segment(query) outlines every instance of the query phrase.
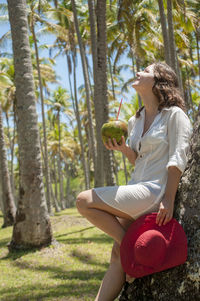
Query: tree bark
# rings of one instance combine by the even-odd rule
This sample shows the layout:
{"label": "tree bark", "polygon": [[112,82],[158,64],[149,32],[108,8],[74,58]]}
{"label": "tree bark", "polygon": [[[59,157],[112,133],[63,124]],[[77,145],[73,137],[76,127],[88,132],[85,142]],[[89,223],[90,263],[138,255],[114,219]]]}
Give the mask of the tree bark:
{"label": "tree bark", "polygon": [[176,48],[174,34],[173,18],[172,9],[172,0],[167,0],[167,10],[168,28],[168,33],[170,44],[169,50],[170,52],[170,66],[175,70],[173,71],[177,72],[176,57]]}
{"label": "tree bark", "polygon": [[41,102],[42,120],[43,131],[44,143],[44,161],[45,169],[46,189],[47,195],[46,193],[47,199],[47,205],[49,214],[52,214],[51,202],[50,181],[50,173],[48,155],[47,146],[46,127],[45,117],[44,106],[43,88],[42,81],[40,68],[39,59],[39,55],[38,50],[37,41],[35,33],[35,30],[33,17],[32,16],[31,28],[35,49],[36,58],[37,68],[39,83],[40,98]]}
{"label": "tree bark", "polygon": [[124,167],[124,172],[126,184],[127,186],[128,180],[128,174],[126,164],[126,158],[124,154],[122,154],[123,163]]}
{"label": "tree bark", "polygon": [[167,27],[167,23],[165,14],[164,9],[163,0],[158,0],[159,7],[160,19],[162,31],[163,38],[164,44],[164,48],[165,62],[169,65],[171,65],[170,60],[170,54],[169,43],[169,39]]}
{"label": "tree bark", "polygon": [[199,84],[200,82],[200,56],[199,43],[200,31],[200,27],[198,28],[196,28],[196,32],[195,35],[196,39],[197,51],[198,67],[199,79]]}
{"label": "tree bark", "polygon": [[17,126],[19,153],[20,179],[20,197],[18,205],[15,224],[14,225],[12,239],[9,248],[14,249],[38,247],[52,243],[52,231],[49,217],[47,209],[44,190],[41,158],[38,127],[37,122],[36,104],[34,83],[28,31],[26,0],[8,0],[8,9],[11,28],[15,73],[16,97]]}
{"label": "tree bark", "polygon": [[80,50],[82,66],[84,78],[85,87],[86,95],[87,108],[88,112],[89,128],[90,135],[93,142],[92,145],[92,157],[94,165],[95,170],[96,168],[96,145],[95,134],[93,124],[92,115],[91,102],[90,97],[90,93],[89,76],[87,66],[84,49],[80,32],[79,27],[76,9],[75,0],[71,0],[72,7],[74,19],[75,28],[78,40],[78,42]]}
{"label": "tree bark", "polygon": [[84,151],[84,146],[82,132],[81,127],[81,123],[79,110],[77,93],[76,76],[76,72],[75,53],[73,53],[73,70],[74,86],[74,90],[75,112],[78,128],[78,132],[81,149],[81,159],[84,172],[85,182],[85,188],[88,189],[90,188],[89,172],[86,161]]}
{"label": "tree bark", "polygon": [[71,61],[69,55],[66,54],[68,70],[68,77],[72,102],[73,109],[75,114],[78,128],[78,135],[81,148],[81,159],[82,167],[84,171],[85,187],[86,190],[90,188],[90,180],[88,167],[86,161],[84,149],[84,145],[81,127],[81,122],[79,109],[77,93],[76,78],[76,54],[75,45],[72,45],[72,49],[73,53],[72,55],[73,63],[73,72],[74,92],[74,96],[72,90],[72,86],[71,82],[70,73],[72,73]]}
{"label": "tree bark", "polygon": [[[101,112],[100,116],[102,116],[101,127],[104,123],[108,122],[109,116],[109,110],[107,90],[107,41],[106,18],[106,0],[102,1],[103,0],[97,0],[97,33],[98,31],[97,38],[97,87],[98,103],[101,103]],[[107,185],[110,186],[115,185],[114,174],[114,170],[111,152],[109,151],[103,146],[104,154],[104,164],[105,180]],[[101,136],[100,132],[98,132],[97,135]],[[101,143],[103,145],[102,140]]]}
{"label": "tree bark", "polygon": [[11,164],[10,169],[10,179],[12,192],[14,199],[14,203],[15,201],[15,191],[14,174],[14,167],[13,163],[14,157],[14,152],[15,136],[15,120],[13,125],[14,127],[13,132],[13,136],[12,138],[10,134],[10,130],[9,119],[8,112],[6,112],[6,119],[8,130],[8,135],[10,147],[11,161],[10,166]]}
{"label": "tree bark", "polygon": [[1,175],[2,193],[3,217],[4,221],[3,222],[3,228],[13,225],[15,220],[16,213],[16,209],[13,196],[11,187],[10,178],[8,167],[6,151],[5,144],[3,126],[3,122],[2,113],[1,102],[0,105],[0,155],[0,163]]}
{"label": "tree bark", "polygon": [[182,177],[175,203],[174,217],[181,223],[186,233],[188,240],[188,257],[186,263],[177,267],[139,279],[137,279],[130,285],[126,284],[119,301],[131,300],[150,301],[170,301],[174,300],[183,301],[200,300],[199,293],[199,284],[200,278],[199,274],[200,266],[200,251],[200,204],[199,200],[200,188],[200,153],[199,149],[200,141],[200,112],[199,110],[194,127],[193,135],[191,141],[188,163],[187,167]]}
{"label": "tree bark", "polygon": [[65,163],[66,179],[66,186],[65,190],[66,194],[66,207],[69,208],[70,208],[70,204],[71,206],[69,197],[70,195],[70,173],[69,166]]}
{"label": "tree bark", "polygon": [[98,77],[98,69],[97,46],[97,28],[96,23],[95,8],[94,1],[92,0],[88,0],[89,14],[90,25],[91,45],[92,51],[93,67],[94,89],[94,106],[95,110],[96,130],[97,152],[97,158],[96,167],[94,170],[94,186],[96,187],[100,187],[104,185],[104,158],[103,154],[104,152],[104,148],[101,137],[100,132],[101,134],[101,128],[103,123],[102,108],[102,99],[101,92],[98,91],[98,86],[99,82]]}
{"label": "tree bark", "polygon": [[50,184],[51,194],[53,201],[53,205],[55,209],[56,212],[60,212],[60,210],[56,197],[55,197],[52,185],[51,176],[50,179],[51,183]]}
{"label": "tree bark", "polygon": [[64,197],[63,180],[62,172],[61,159],[61,136],[60,119],[60,111],[58,111],[58,122],[59,138],[59,153],[57,159],[58,170],[59,186],[59,195],[61,207],[62,210],[66,209],[65,208],[64,201]]}
{"label": "tree bark", "polygon": [[58,194],[57,179],[57,175],[56,160],[56,156],[53,156],[53,164],[54,176],[55,190],[55,196],[58,201]]}
{"label": "tree bark", "polygon": [[184,96],[183,85],[182,83],[181,72],[179,65],[177,52],[176,49],[176,45],[174,33],[173,16],[172,9],[173,11],[173,5],[172,0],[167,0],[167,10],[168,28],[168,33],[170,44],[169,51],[170,49],[170,66],[173,68],[177,75],[178,79],[179,86],[183,96]]}

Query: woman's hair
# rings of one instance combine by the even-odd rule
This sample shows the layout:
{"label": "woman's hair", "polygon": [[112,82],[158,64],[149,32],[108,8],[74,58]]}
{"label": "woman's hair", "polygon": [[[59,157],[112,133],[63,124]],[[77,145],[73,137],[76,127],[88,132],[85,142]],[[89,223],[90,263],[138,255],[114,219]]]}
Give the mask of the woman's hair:
{"label": "woman's hair", "polygon": [[[180,90],[178,86],[178,81],[177,76],[173,69],[171,67],[164,63],[157,62],[153,64],[154,66],[154,84],[152,88],[152,91],[154,94],[158,99],[159,103],[158,110],[160,111],[165,107],[177,106],[180,107],[184,112],[185,110],[185,106],[184,99],[182,98]],[[141,107],[136,113],[136,118],[138,118],[143,107]]]}

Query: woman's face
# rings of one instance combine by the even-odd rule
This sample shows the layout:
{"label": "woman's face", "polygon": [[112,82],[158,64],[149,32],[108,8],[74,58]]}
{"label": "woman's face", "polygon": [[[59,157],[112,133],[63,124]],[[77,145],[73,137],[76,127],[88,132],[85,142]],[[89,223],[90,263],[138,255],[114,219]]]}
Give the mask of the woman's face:
{"label": "woman's face", "polygon": [[137,72],[136,74],[136,78],[132,85],[132,87],[137,91],[148,90],[150,89],[151,91],[154,84],[154,65],[152,64],[145,68],[144,71]]}

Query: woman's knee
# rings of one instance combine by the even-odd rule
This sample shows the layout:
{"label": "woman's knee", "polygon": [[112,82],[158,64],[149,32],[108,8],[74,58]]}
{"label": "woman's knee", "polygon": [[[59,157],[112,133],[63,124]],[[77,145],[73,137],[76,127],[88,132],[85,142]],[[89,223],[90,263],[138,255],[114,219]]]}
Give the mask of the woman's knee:
{"label": "woman's knee", "polygon": [[76,206],[78,210],[80,213],[84,213],[85,209],[86,211],[88,207],[89,197],[89,192],[88,190],[86,191],[82,191],[82,192],[78,194],[76,201]]}

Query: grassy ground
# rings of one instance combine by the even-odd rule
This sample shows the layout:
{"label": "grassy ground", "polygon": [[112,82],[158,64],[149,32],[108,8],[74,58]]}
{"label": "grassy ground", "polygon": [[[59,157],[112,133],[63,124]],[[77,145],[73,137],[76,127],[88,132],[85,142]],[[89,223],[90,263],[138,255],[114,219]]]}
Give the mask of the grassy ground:
{"label": "grassy ground", "polygon": [[[94,300],[94,298],[109,262],[112,240],[90,224],[78,214],[75,208],[71,208],[61,212],[51,218],[55,238],[59,244],[38,250],[34,250],[27,252],[9,253],[6,245],[10,240],[12,232],[12,226],[5,229],[0,229],[0,301],[9,301],[50,300],[87,301]],[[1,213],[0,215],[0,227],[3,222]]]}

